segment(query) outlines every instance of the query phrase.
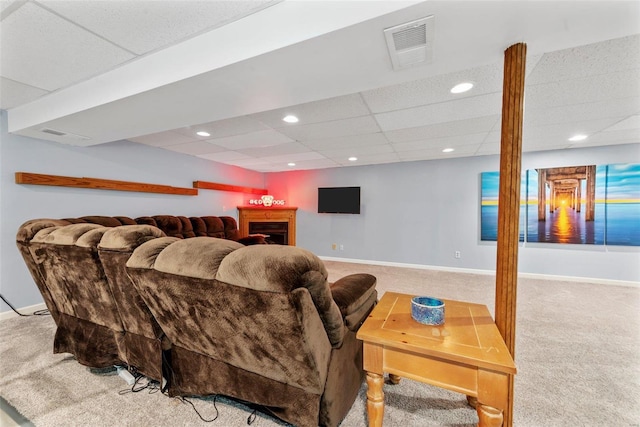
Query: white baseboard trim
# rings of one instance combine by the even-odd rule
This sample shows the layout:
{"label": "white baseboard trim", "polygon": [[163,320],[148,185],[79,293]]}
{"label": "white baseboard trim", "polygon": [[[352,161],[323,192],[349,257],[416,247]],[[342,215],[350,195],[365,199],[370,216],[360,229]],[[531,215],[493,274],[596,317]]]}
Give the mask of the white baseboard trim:
{"label": "white baseboard trim", "polygon": [[[23,314],[29,315],[36,311],[42,310],[46,310],[47,308],[45,303],[37,304],[21,308],[18,308],[18,311]],[[3,312],[0,313],[0,321],[16,317],[18,317],[18,314],[11,310]]]}
{"label": "white baseboard trim", "polygon": [[[354,259],[334,257],[319,256],[320,259],[328,261],[386,266],[405,268],[421,269],[472,274],[489,275],[495,275],[495,270],[487,270],[460,268],[440,266],[382,261]],[[594,278],[570,276],[566,276],[519,272],[517,277],[521,278],[540,279],[545,280],[577,282],[595,284],[632,287],[640,287],[640,282],[608,279]]]}

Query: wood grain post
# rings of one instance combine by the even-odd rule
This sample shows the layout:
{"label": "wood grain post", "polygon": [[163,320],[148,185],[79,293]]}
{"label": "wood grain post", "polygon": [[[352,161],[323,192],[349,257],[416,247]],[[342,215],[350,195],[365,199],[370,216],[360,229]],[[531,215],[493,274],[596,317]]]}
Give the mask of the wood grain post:
{"label": "wood grain post", "polygon": [[[519,222],[522,150],[522,135],[524,104],[524,86],[526,55],[526,44],[519,43],[509,47],[505,52],[504,68],[502,116],[498,221],[495,315],[495,322],[512,356],[515,356],[517,270],[519,235]],[[514,376],[509,375],[508,406],[504,412],[504,425],[509,427],[513,426],[513,396]]]}

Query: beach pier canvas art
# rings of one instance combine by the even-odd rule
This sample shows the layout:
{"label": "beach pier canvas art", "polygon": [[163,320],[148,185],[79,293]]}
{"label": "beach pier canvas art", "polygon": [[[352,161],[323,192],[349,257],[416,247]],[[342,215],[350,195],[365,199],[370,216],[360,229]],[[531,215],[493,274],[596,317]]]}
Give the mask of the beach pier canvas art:
{"label": "beach pier canvas art", "polygon": [[[603,166],[587,165],[532,169],[523,173],[521,192],[521,220],[520,241],[546,243],[555,243],[640,246],[640,164],[613,164]],[[481,174],[481,240],[497,240],[497,217],[499,172],[486,172]],[[526,223],[526,234],[522,232]]]}

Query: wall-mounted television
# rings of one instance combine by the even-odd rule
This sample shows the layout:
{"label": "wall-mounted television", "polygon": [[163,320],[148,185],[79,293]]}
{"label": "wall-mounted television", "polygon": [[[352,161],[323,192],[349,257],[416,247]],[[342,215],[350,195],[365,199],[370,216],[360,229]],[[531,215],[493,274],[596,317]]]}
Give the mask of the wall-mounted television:
{"label": "wall-mounted television", "polygon": [[329,187],[327,188],[318,188],[318,213],[329,213],[352,214],[360,214],[360,187]]}

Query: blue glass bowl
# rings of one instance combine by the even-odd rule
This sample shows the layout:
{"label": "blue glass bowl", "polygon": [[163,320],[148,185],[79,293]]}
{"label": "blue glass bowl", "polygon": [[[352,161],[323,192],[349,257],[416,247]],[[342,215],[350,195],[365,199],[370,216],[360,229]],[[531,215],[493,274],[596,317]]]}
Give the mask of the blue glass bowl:
{"label": "blue glass bowl", "polygon": [[441,300],[436,298],[421,296],[413,297],[411,301],[411,314],[413,319],[420,323],[428,325],[443,325],[445,318],[445,303]]}

